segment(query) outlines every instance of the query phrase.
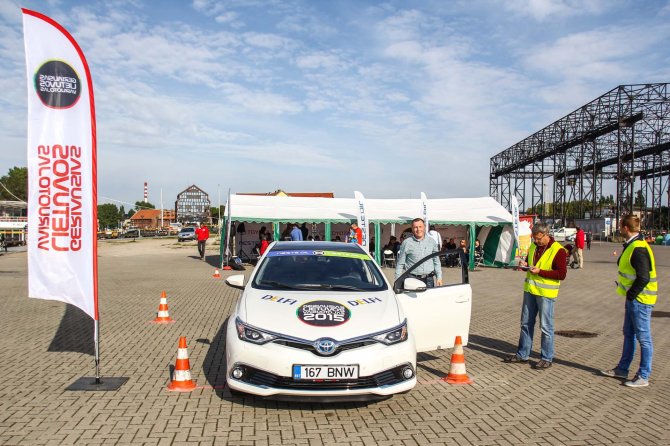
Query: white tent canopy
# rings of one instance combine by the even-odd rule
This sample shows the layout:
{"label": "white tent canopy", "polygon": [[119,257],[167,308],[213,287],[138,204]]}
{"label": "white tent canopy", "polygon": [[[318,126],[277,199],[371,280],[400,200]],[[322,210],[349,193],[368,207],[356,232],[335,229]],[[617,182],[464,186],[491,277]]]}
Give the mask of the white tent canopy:
{"label": "white tent canopy", "polygon": [[[476,236],[484,247],[486,265],[500,265],[509,263],[514,245],[512,226],[512,215],[490,196],[477,198],[427,199],[428,218],[431,224],[450,226],[466,226],[472,248]],[[279,234],[279,223],[303,222],[326,225],[329,234],[331,224],[356,222],[357,201],[353,198],[318,198],[252,195],[231,195],[229,205],[231,221],[242,223],[275,223],[275,235]],[[415,218],[421,215],[422,199],[365,199],[366,207],[366,216],[370,224],[371,233],[380,235],[380,225],[397,224],[408,224]],[[379,246],[376,246],[375,257],[380,258]]]}
{"label": "white tent canopy", "polygon": [[[281,223],[298,222],[352,222],[356,220],[356,202],[354,198],[316,198],[240,195],[231,195],[230,200],[231,220],[243,222],[277,222]],[[469,224],[474,222],[479,226],[486,226],[512,223],[512,215],[491,197],[481,197],[479,198],[463,198],[431,199],[427,200],[428,213],[430,222],[437,224]],[[371,222],[390,223],[408,223],[420,215],[421,199],[365,199],[367,217]]]}

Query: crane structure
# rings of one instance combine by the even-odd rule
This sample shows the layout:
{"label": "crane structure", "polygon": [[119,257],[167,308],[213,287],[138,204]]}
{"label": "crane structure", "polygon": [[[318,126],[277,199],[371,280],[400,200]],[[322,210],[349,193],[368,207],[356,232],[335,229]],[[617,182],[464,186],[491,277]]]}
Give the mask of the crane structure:
{"label": "crane structure", "polygon": [[[521,210],[531,209],[533,213],[565,223],[567,218],[601,217],[598,206],[603,195],[603,181],[617,185],[612,208],[615,219],[639,207],[647,228],[659,229],[670,220],[670,100],[669,83],[621,85],[490,158],[490,194],[507,209],[511,209],[511,197],[516,195]],[[546,203],[551,203],[551,215],[547,215]],[[568,215],[568,206],[571,202],[575,204]]]}

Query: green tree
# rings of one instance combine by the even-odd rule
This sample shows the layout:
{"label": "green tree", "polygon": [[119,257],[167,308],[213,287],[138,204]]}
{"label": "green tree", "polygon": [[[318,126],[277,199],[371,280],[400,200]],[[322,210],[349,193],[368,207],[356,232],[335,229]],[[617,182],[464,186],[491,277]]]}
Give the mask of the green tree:
{"label": "green tree", "polygon": [[118,223],[119,211],[116,205],[107,203],[108,204],[97,205],[98,213],[98,217],[99,223],[101,228],[112,228],[117,227]]}
{"label": "green tree", "polygon": [[149,202],[137,201],[135,203],[135,210],[137,211],[141,209],[155,209],[155,206]]}
{"label": "green tree", "polygon": [[121,205],[119,211],[119,220],[121,221],[125,220],[126,216],[125,210],[123,205]]}
{"label": "green tree", "polygon": [[220,218],[225,218],[225,206],[221,204],[220,208],[215,207],[211,207],[210,210],[213,221],[217,222],[219,218],[220,215],[222,217]]}
{"label": "green tree", "polygon": [[127,218],[129,219],[130,218],[136,213],[134,209],[130,209],[127,214]]}
{"label": "green tree", "polygon": [[27,167],[14,167],[9,169],[8,174],[0,178],[0,182],[4,187],[0,186],[0,199],[12,201],[20,200],[27,201],[27,182],[28,176]]}

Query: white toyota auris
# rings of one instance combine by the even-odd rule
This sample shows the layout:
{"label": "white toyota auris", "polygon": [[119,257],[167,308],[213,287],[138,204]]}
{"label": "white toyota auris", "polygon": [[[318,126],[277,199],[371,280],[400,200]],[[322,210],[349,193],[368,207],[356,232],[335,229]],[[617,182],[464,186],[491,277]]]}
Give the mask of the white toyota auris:
{"label": "white toyota auris", "polygon": [[[243,290],[228,321],[226,336],[226,378],[230,390],[281,399],[316,399],[322,401],[372,399],[408,391],[416,385],[416,356],[420,352],[452,347],[457,334],[467,343],[472,295],[465,266],[458,282],[426,290],[424,282],[411,275],[418,263],[391,285],[375,262],[359,245],[333,242],[275,242],[263,255],[245,283],[245,275],[230,276],[226,281],[228,285]],[[427,257],[424,261],[432,262],[433,258]]]}

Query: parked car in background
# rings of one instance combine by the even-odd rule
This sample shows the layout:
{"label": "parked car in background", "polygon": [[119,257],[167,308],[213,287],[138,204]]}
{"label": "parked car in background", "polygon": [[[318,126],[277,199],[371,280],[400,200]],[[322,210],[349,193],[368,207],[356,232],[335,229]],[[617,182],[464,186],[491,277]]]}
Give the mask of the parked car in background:
{"label": "parked car in background", "polygon": [[124,238],[136,238],[140,236],[140,233],[138,229],[129,229],[131,230],[127,230],[122,236]]}
{"label": "parked car in background", "polygon": [[188,240],[196,240],[195,227],[183,227],[179,232],[177,236],[178,237],[178,241],[180,242]]}
{"label": "parked car in background", "polygon": [[573,241],[577,231],[576,228],[561,227],[553,230],[551,234],[557,242],[569,241]]}

